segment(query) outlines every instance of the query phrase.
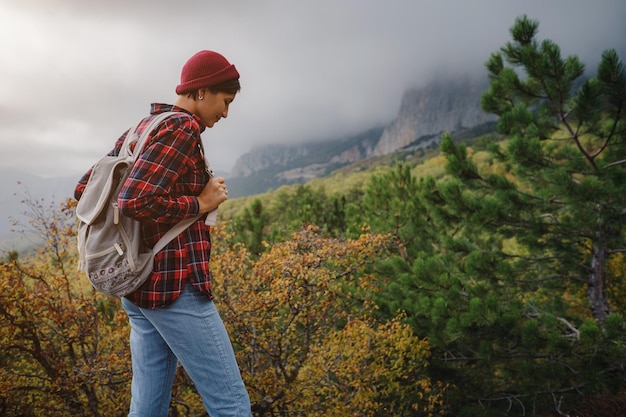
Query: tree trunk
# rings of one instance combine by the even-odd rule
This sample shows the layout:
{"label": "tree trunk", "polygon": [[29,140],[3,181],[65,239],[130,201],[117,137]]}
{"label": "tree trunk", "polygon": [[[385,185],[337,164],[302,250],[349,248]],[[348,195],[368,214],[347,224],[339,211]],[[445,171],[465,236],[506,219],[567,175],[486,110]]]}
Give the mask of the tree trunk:
{"label": "tree trunk", "polygon": [[607,237],[607,232],[601,224],[596,232],[596,240],[592,243],[591,256],[591,269],[588,281],[588,295],[591,311],[594,318],[602,325],[609,313],[608,301],[605,287],[606,277],[606,269],[608,258]]}

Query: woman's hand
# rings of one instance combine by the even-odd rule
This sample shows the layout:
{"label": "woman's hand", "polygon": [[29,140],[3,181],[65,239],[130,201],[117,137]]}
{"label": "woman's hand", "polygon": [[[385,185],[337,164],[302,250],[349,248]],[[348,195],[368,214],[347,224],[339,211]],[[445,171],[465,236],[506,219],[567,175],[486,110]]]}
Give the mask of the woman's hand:
{"label": "woman's hand", "polygon": [[221,177],[212,177],[198,196],[199,208],[200,213],[204,213],[209,212],[215,209],[223,202],[228,199],[228,193],[224,178],[220,176]]}

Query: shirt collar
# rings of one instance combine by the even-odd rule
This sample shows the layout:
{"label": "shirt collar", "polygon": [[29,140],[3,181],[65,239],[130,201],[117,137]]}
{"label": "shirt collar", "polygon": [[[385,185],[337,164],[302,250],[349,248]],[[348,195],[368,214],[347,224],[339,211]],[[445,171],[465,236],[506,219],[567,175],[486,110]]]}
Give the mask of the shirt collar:
{"label": "shirt collar", "polygon": [[192,113],[187,110],[177,106],[168,104],[160,103],[151,103],[151,114],[157,114],[171,111],[178,112],[182,112],[191,115],[198,124],[200,129],[199,129],[201,134],[206,128],[206,126],[198,116]]}

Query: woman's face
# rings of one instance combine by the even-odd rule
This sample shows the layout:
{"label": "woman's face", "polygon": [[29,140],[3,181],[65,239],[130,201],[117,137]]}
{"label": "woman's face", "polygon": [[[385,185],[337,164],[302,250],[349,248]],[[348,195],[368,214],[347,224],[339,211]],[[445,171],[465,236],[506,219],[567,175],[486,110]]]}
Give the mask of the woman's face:
{"label": "woman's face", "polygon": [[198,99],[197,104],[197,114],[208,128],[210,128],[222,118],[226,118],[228,116],[229,106],[235,98],[235,94],[225,93],[224,92],[212,93],[208,90],[200,90],[199,97],[203,97],[203,100]]}

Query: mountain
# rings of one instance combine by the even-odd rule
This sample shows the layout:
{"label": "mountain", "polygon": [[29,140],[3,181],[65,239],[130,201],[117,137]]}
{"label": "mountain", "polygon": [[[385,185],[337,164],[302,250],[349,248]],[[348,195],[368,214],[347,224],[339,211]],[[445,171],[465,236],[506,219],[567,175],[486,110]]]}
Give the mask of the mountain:
{"label": "mountain", "polygon": [[438,144],[440,136],[443,132],[459,132],[488,122],[495,121],[495,116],[485,113],[480,106],[481,93],[488,88],[487,80],[481,80],[465,77],[436,81],[420,89],[411,89],[404,94],[397,118],[385,129],[372,155],[383,155],[403,150],[422,148]]}
{"label": "mountain", "polygon": [[459,135],[468,130],[483,126],[492,129],[496,118],[484,112],[480,106],[480,99],[483,92],[488,86],[487,80],[481,80],[468,77],[461,77],[452,79],[438,80],[422,88],[405,91],[396,119],[386,126],[372,128],[352,137],[328,140],[320,142],[291,145],[270,145],[257,147],[240,157],[231,171],[228,181],[230,195],[234,197],[257,194],[285,184],[302,183],[314,178],[322,177],[341,167],[369,158],[381,156],[396,152],[436,147],[443,132],[448,132]]}
{"label": "mountain", "polygon": [[326,176],[335,170],[347,165],[366,158],[371,155],[384,129],[383,127],[375,127],[352,137],[336,139],[322,142],[315,142],[298,145],[271,145],[258,147],[239,158],[227,180],[230,196],[237,197],[262,193],[270,189],[287,184],[302,183],[314,178]]}

